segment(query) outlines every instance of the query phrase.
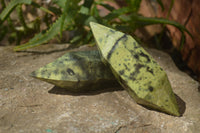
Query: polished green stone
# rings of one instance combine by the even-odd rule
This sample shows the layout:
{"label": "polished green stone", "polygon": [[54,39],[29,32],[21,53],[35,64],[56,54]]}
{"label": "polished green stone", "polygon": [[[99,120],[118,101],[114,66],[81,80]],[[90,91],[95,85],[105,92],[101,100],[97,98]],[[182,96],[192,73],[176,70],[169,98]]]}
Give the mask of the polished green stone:
{"label": "polished green stone", "polygon": [[117,82],[110,69],[107,68],[102,62],[100,58],[99,52],[97,50],[94,50],[90,51],[85,51],[69,52],[64,55],[53,62],[46,65],[33,72],[29,75],[36,78],[50,83],[55,85],[59,87],[68,89],[69,91],[78,92],[82,92],[99,89],[103,89],[106,87],[112,87],[120,84],[117,83]]}
{"label": "polished green stone", "polygon": [[134,100],[138,103],[151,108],[177,116],[179,116],[179,110],[176,99],[169,81],[167,76],[165,72],[158,64],[131,36],[115,30],[93,22],[91,22],[90,25],[98,47],[102,57],[102,61],[109,66],[116,78],[119,82],[127,91]]}

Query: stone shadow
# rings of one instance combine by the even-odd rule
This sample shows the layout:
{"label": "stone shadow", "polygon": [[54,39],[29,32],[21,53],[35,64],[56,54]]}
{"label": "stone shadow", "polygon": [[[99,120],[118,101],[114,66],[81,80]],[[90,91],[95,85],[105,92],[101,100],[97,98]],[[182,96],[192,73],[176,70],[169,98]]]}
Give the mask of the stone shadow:
{"label": "stone shadow", "polygon": [[[113,87],[109,88],[111,87],[106,88],[104,87],[96,89],[98,90],[93,90],[82,92],[73,92],[66,89],[55,86],[50,90],[48,92],[52,94],[67,95],[79,96],[82,95],[97,95],[102,93],[111,92],[117,91],[121,91],[125,90],[123,88],[119,86]],[[184,113],[186,109],[186,104],[176,93],[175,96],[179,109],[180,117],[183,116]],[[149,110],[153,110],[156,111],[161,112],[161,111],[154,109],[141,105],[142,106],[145,108]]]}
{"label": "stone shadow", "polygon": [[183,115],[186,109],[186,104],[176,93],[175,95],[179,109],[180,116],[184,116]]}
{"label": "stone shadow", "polygon": [[124,90],[123,88],[119,86],[115,87],[111,87],[105,88],[106,87],[99,88],[96,90],[87,90],[89,91],[84,90],[84,92],[80,92],[80,91],[78,92],[70,91],[66,89],[55,86],[50,90],[48,92],[52,94],[67,95],[79,96],[82,95],[97,95],[103,93],[116,91],[120,91]]}

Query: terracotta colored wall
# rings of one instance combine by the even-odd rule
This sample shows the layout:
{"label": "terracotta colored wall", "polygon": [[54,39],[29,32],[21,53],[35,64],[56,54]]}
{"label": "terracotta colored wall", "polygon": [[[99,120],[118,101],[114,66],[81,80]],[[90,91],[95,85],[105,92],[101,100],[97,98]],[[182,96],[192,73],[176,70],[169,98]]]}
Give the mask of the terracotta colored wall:
{"label": "terracotta colored wall", "polygon": [[[200,1],[198,0],[175,0],[175,1],[174,5],[170,14],[170,19],[173,20],[177,21],[185,26],[192,34],[193,36],[193,40],[187,33],[186,36],[186,41],[181,51],[183,60],[187,62],[188,66],[198,75],[200,81]],[[177,47],[181,46],[180,45],[180,41],[181,33],[175,28],[171,26],[168,26],[169,31],[170,31],[174,46]],[[165,17],[167,14],[167,10],[169,9],[170,3],[169,1],[163,1],[166,10],[165,12],[161,12],[161,10],[158,11],[158,16],[163,17]]]}

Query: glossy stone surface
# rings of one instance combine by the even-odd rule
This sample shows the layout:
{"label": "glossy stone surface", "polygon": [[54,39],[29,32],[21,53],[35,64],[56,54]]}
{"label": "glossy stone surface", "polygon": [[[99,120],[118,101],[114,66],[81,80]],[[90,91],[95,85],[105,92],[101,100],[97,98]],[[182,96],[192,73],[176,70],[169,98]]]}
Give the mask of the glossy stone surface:
{"label": "glossy stone surface", "polygon": [[36,78],[53,84],[59,87],[64,88],[71,91],[80,92],[95,90],[99,88],[102,88],[112,86],[112,87],[118,85],[116,80],[112,73],[102,62],[100,58],[99,52],[96,50],[92,50],[90,51],[85,51],[69,52],[64,55],[63,56],[31,73],[31,76]]}
{"label": "glossy stone surface", "polygon": [[174,115],[179,117],[179,111],[176,100],[169,81],[167,76],[165,72],[147,52],[129,35],[123,33],[96,23],[91,22],[90,25],[98,47],[103,58],[103,62],[109,65],[115,76],[123,87],[124,87],[133,99],[138,103],[154,109]]}

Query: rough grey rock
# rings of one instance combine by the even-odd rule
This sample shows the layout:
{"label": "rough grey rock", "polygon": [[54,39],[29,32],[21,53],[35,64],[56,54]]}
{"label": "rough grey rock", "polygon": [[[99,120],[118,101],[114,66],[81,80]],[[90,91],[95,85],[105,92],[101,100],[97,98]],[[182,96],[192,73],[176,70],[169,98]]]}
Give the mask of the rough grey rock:
{"label": "rough grey rock", "polygon": [[[46,46],[41,46],[37,52],[31,53],[18,53],[12,52],[12,47],[0,47],[0,128],[0,132],[5,133],[12,133],[16,132],[23,133],[35,132],[40,133],[50,132],[55,133],[118,133],[142,133],[146,132],[151,133],[198,133],[200,130],[200,94],[198,91],[199,84],[186,74],[177,69],[169,55],[156,50],[148,50],[150,54],[154,57],[167,73],[173,89],[177,96],[182,114],[182,117],[176,117],[145,108],[135,103],[130,97],[126,91],[119,88],[112,88],[108,90],[96,91],[78,94],[68,92],[62,89],[57,88],[52,85],[32,78],[27,75],[31,72],[63,55],[66,51],[62,51],[68,46],[54,45],[48,45]],[[48,52],[43,53],[40,49],[43,49]],[[81,50],[88,49],[85,45]],[[56,50],[61,52],[52,52]]]}

